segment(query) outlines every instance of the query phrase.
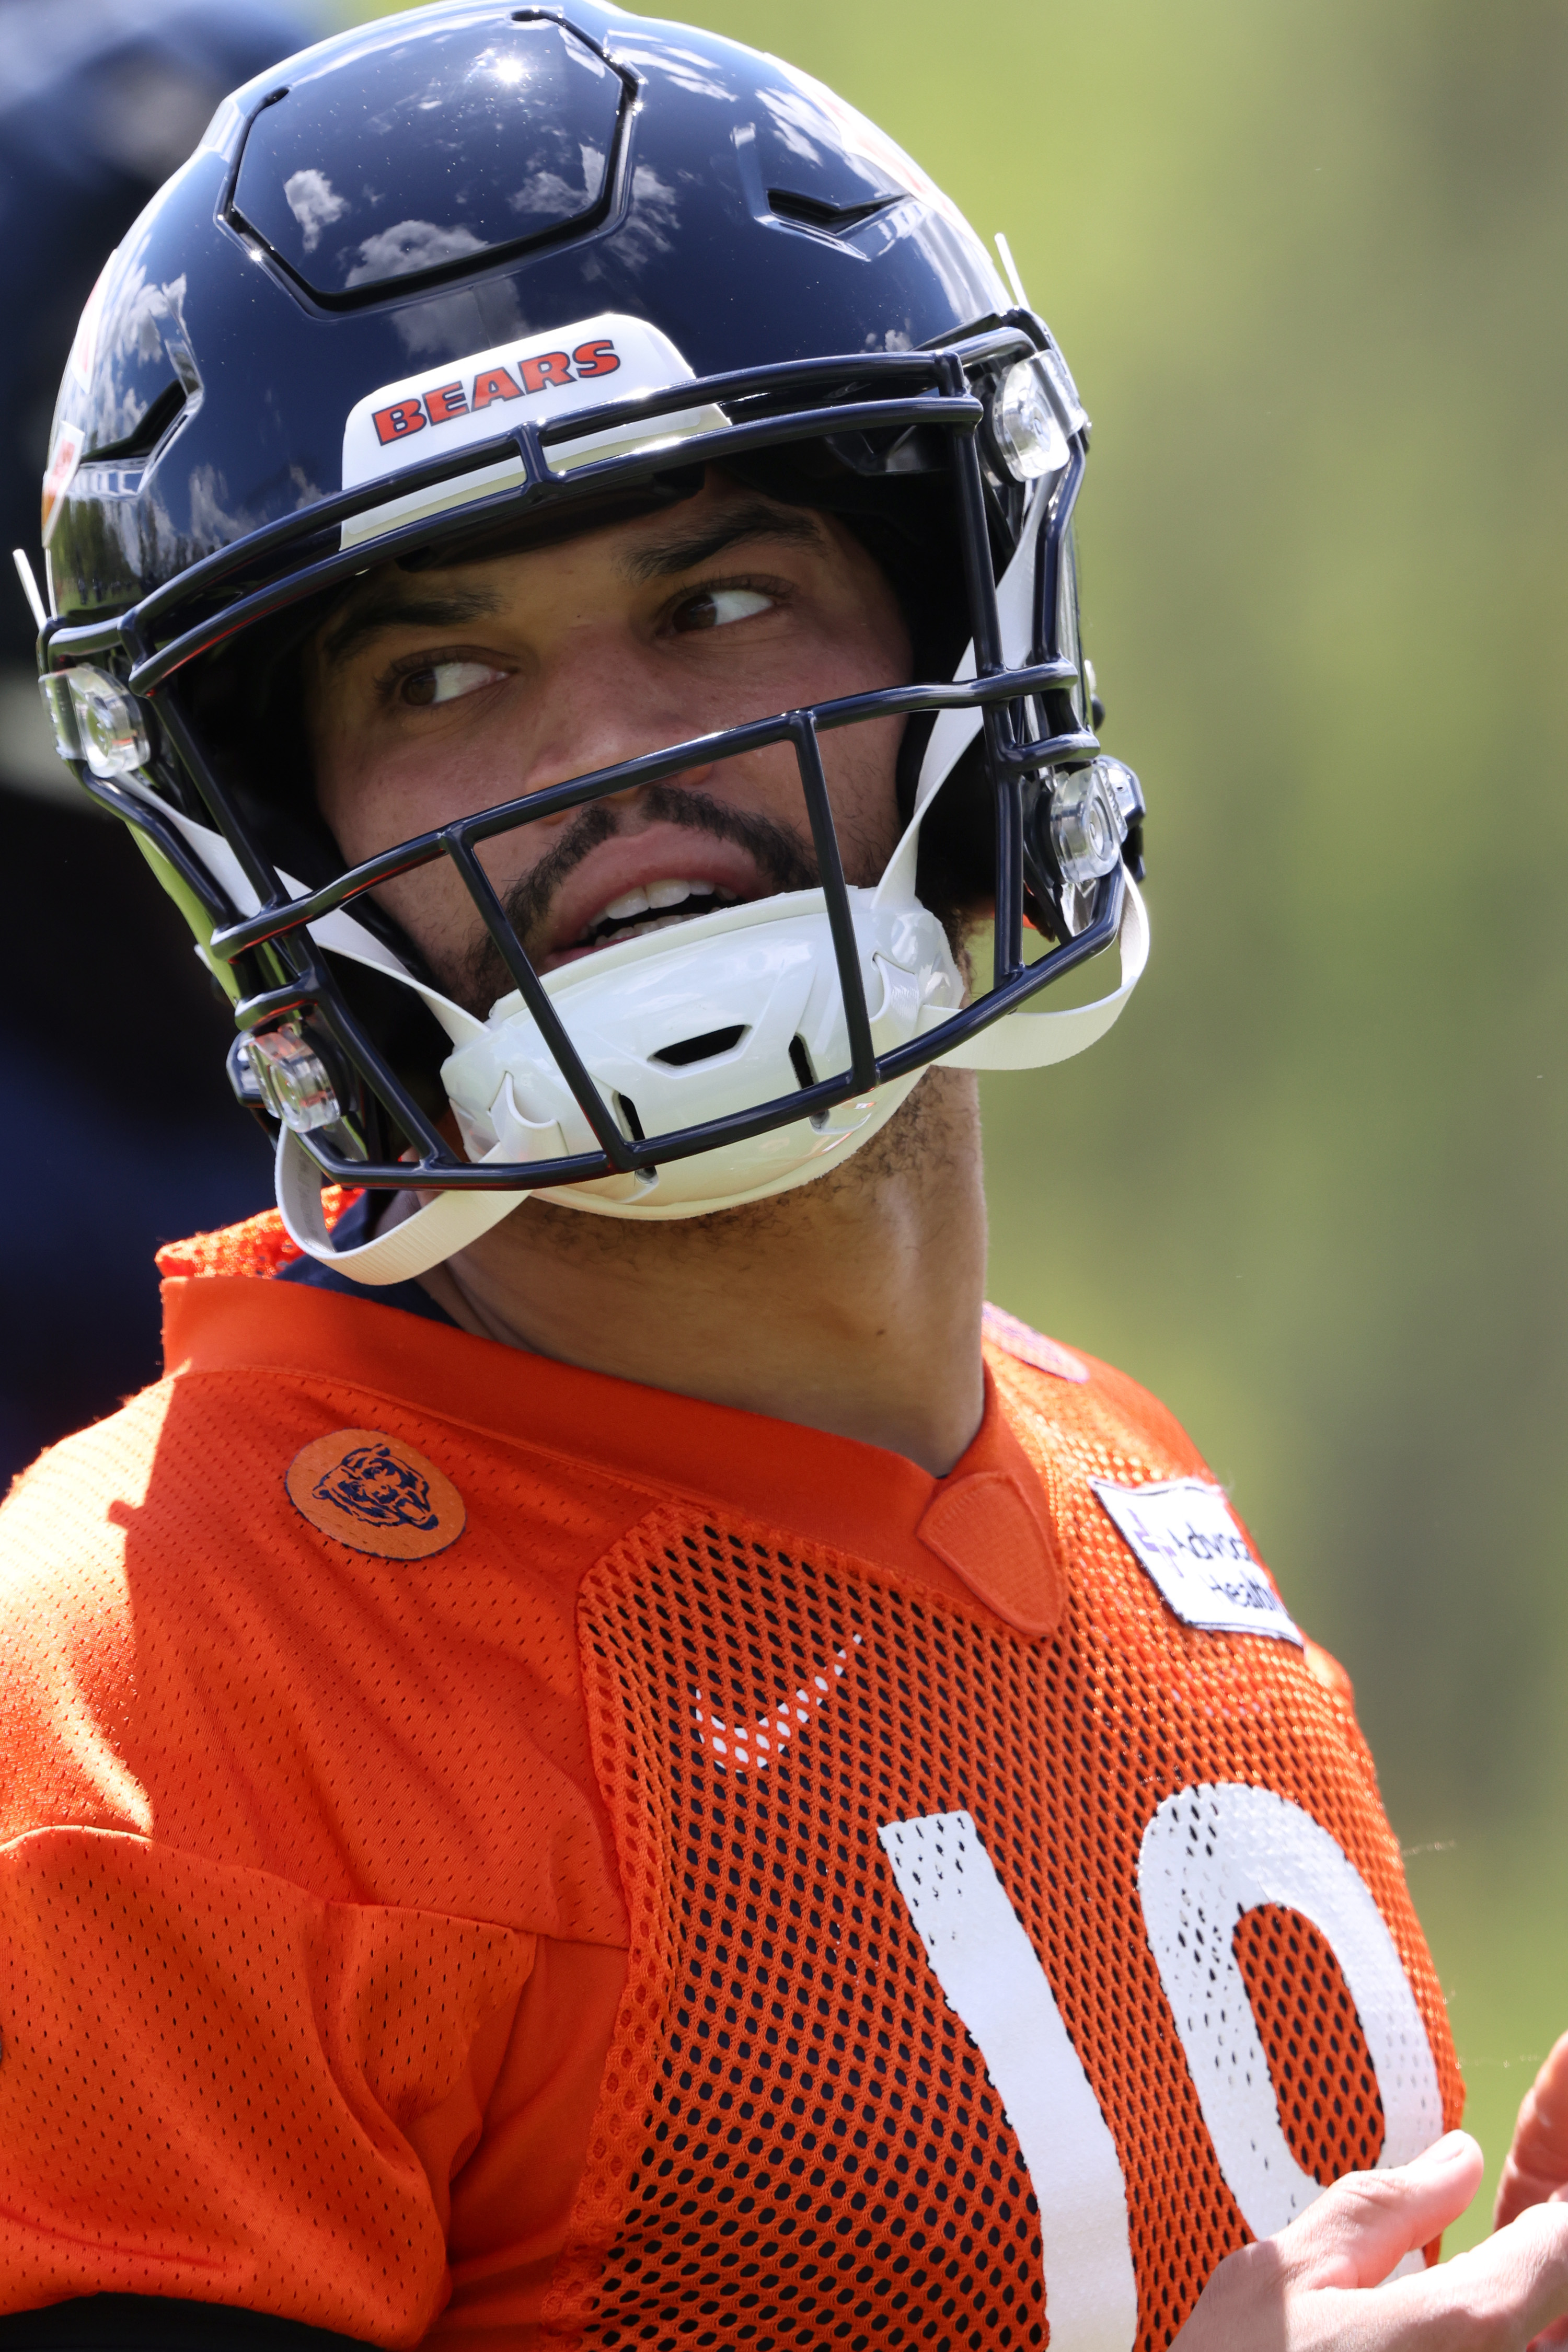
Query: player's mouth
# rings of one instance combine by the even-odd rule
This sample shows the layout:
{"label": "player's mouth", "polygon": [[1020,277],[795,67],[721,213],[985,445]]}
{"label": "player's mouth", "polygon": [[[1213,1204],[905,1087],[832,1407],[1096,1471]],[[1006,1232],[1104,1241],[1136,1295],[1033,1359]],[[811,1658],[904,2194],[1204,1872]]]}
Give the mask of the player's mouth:
{"label": "player's mouth", "polygon": [[549,894],[546,910],[527,936],[536,968],[544,972],[621,941],[664,930],[721,908],[751,902],[778,889],[782,883],[743,843],[660,822],[598,842],[570,867]]}
{"label": "player's mouth", "polygon": [[587,953],[612,943],[664,929],[721,908],[743,903],[739,897],[710,883],[682,877],[670,877],[634,886],[615,899],[553,959],[557,962]]}
{"label": "player's mouth", "polygon": [[[778,894],[811,888],[817,877],[809,848],[788,826],[759,812],[737,810],[683,787],[655,785],[638,792],[636,824],[622,812],[594,808],[581,812],[563,836],[506,895],[506,912],[536,971],[543,974],[616,944]],[[506,991],[505,971],[486,943],[462,981],[463,1001],[489,1004]]]}

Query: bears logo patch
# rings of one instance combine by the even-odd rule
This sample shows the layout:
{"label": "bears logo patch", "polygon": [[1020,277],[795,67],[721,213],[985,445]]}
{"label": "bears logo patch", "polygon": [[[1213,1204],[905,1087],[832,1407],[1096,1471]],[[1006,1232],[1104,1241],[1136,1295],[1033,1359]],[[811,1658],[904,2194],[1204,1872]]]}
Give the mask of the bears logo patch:
{"label": "bears logo patch", "polygon": [[321,1533],[359,1551],[392,1559],[423,1559],[448,1547],[465,1530],[467,1508],[454,1486],[432,1463],[413,1448],[375,1430],[344,1429],[310,1442],[294,1457],[286,1473],[286,1490],[299,1512]]}

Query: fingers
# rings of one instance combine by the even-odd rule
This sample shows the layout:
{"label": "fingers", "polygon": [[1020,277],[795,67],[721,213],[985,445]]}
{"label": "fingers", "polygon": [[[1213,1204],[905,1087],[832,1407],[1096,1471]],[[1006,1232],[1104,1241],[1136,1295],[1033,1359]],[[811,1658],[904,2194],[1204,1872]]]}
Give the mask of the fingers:
{"label": "fingers", "polygon": [[1568,2033],[1553,2046],[1522,2104],[1511,2149],[1500,2181],[1494,2225],[1500,2228],[1568,2182]]}
{"label": "fingers", "polygon": [[1568,2203],[1538,2203],[1494,2238],[1436,2268],[1392,2279],[1387,2274],[1402,2255],[1425,2242],[1461,2210],[1479,2178],[1479,2152],[1467,2136],[1455,2134],[1412,2165],[1383,2174],[1351,2175],[1325,2192],[1307,2214],[1275,2237],[1254,2243],[1219,2263],[1178,2338],[1173,2352],[1554,2352],[1568,2309]]}
{"label": "fingers", "polygon": [[1381,2283],[1407,2252],[1424,2246],[1466,2210],[1479,2183],[1484,2163],[1479,2145],[1467,2134],[1456,2130],[1405,2167],[1346,2176],[1324,2192],[1307,2211],[1274,2239],[1291,2284],[1311,2287],[1365,2288]]}
{"label": "fingers", "polygon": [[1409,2337],[1392,2336],[1391,2343],[1411,2342],[1426,2352],[1446,2352],[1451,2347],[1481,2352],[1512,2352],[1545,2333],[1548,2345],[1557,2338],[1556,2324],[1568,2315],[1568,2205],[1544,2202],[1532,2207],[1494,2236],[1422,2276],[1396,2282],[1384,2292],[1390,2306],[1418,2324]]}

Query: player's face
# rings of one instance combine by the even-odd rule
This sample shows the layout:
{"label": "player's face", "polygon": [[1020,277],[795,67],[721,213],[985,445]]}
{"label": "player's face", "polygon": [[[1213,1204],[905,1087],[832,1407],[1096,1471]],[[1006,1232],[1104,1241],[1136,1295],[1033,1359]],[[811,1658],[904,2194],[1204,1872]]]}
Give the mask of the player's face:
{"label": "player's face", "polygon": [[[899,606],[879,568],[836,519],[775,504],[710,473],[702,493],[678,507],[552,546],[411,574],[390,565],[366,576],[318,635],[307,661],[307,713],[321,807],[346,858],[353,864],[459,816],[729,725],[910,679],[911,650]],[[817,879],[795,757],[788,745],[694,765],[671,781],[516,829],[484,845],[483,863],[536,967],[547,970],[634,932]],[[384,886],[383,898],[452,992],[481,1013],[511,984],[456,872],[445,859]],[[826,734],[822,752],[847,879],[864,884],[879,878],[899,835],[894,769],[901,721],[885,719]]]}

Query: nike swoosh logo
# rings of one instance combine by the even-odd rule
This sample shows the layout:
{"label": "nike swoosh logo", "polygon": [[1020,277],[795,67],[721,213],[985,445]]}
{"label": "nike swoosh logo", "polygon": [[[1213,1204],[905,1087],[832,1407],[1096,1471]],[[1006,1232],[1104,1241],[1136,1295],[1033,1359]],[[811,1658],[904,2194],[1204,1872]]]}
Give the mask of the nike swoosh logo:
{"label": "nike swoosh logo", "polygon": [[[850,1659],[847,1651],[840,1648],[827,1668],[814,1675],[810,1687],[798,1688],[793,1700],[779,1704],[773,1713],[757,1718],[749,1726],[730,1724],[706,1709],[703,1691],[697,1685],[689,1685],[699,1741],[710,1748],[720,1766],[764,1769],[799,1729],[808,1724],[831,1695],[835,1683],[841,1678]],[[858,1646],[861,1636],[853,1634],[850,1646]]]}

